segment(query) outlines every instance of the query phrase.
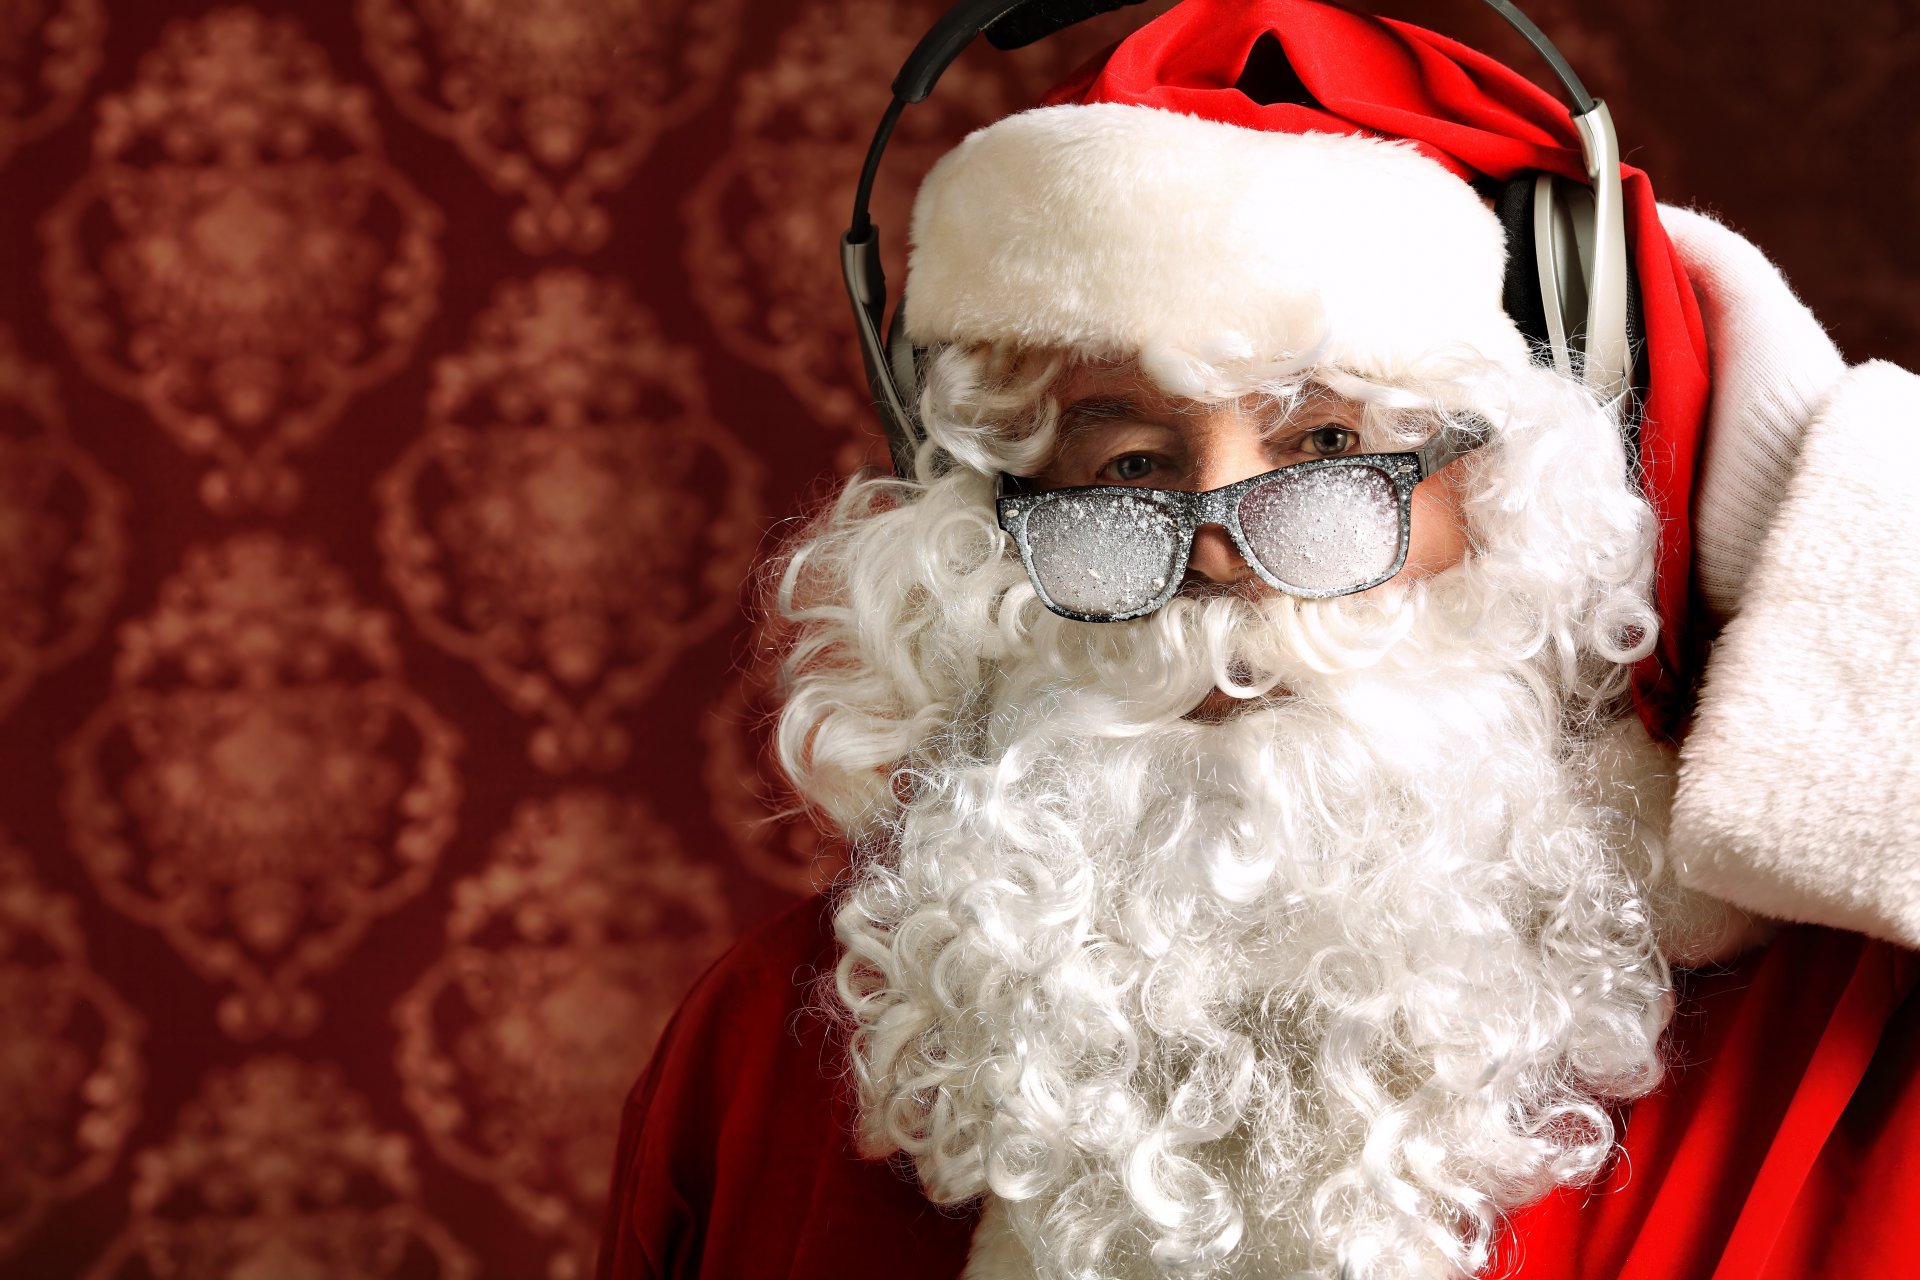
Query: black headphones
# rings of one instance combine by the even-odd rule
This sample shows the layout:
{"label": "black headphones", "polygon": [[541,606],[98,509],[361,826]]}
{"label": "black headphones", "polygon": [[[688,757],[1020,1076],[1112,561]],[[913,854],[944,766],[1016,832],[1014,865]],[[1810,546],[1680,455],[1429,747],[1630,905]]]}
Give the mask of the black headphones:
{"label": "black headphones", "polygon": [[[1592,98],[1557,47],[1508,0],[1484,0],[1544,56],[1570,99],[1590,186],[1547,173],[1521,174],[1492,194],[1506,233],[1508,257],[1502,304],[1520,331],[1561,373],[1571,376],[1577,359],[1582,380],[1609,402],[1625,398],[1638,382],[1638,291],[1626,245],[1618,142],[1606,104]],[[893,99],[879,123],[863,164],[849,229],[842,238],[841,263],[870,387],[887,436],[896,475],[908,476],[920,436],[917,414],[921,353],[904,337],[904,302],[886,325],[886,285],[868,202],[882,156],[904,106],[925,100],[946,68],[981,33],[1000,50],[1020,48],[1099,14],[1143,2],[1138,0],[960,0],[921,39],[892,83]],[[1627,412],[1628,459],[1637,458],[1637,423]]]}

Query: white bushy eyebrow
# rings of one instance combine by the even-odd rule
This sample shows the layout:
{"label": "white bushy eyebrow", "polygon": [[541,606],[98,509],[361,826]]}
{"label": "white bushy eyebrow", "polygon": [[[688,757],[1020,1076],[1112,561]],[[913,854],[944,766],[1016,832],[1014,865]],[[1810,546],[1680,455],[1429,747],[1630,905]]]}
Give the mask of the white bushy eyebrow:
{"label": "white bushy eyebrow", "polygon": [[1135,396],[1118,394],[1092,396],[1069,405],[1059,415],[1064,434],[1100,425],[1117,422],[1135,422],[1145,425],[1165,425],[1168,421],[1197,416],[1206,413],[1211,406],[1199,401],[1170,401],[1150,404]]}
{"label": "white bushy eyebrow", "polygon": [[1090,427],[1120,421],[1145,421],[1149,416],[1144,407],[1136,400],[1123,396],[1089,398],[1076,402],[1062,411],[1060,419],[1064,433],[1069,434]]}

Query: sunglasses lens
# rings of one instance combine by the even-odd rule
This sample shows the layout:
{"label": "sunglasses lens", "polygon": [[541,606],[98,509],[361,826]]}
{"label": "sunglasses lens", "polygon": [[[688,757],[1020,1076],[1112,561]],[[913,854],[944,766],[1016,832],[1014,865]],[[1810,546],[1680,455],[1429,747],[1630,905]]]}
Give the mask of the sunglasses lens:
{"label": "sunglasses lens", "polygon": [[1180,525],[1173,513],[1147,497],[1110,493],[1102,494],[1064,494],[1032,509],[1027,516],[1026,533],[1036,582],[1056,607],[1099,619],[1145,609],[1166,593],[1180,548]]}
{"label": "sunglasses lens", "polygon": [[1394,483],[1384,471],[1372,466],[1336,466],[1286,472],[1244,494],[1238,514],[1249,547],[1272,576],[1287,585],[1314,592],[1337,593],[1379,580],[1392,570],[1401,552],[1400,506]]}

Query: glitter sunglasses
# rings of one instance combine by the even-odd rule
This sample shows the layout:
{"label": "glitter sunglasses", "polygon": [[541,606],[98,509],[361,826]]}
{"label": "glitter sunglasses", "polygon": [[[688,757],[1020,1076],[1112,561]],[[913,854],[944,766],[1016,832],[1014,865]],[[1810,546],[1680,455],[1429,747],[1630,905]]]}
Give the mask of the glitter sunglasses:
{"label": "glitter sunglasses", "polygon": [[1487,442],[1487,433],[1450,427],[1414,451],[1337,456],[1294,463],[1205,493],[1118,485],[1077,487],[1029,493],[1002,493],[996,500],[998,525],[1013,538],[1040,600],[1055,614],[1086,622],[1120,622],[1155,612],[1174,596],[1186,575],[1196,529],[1209,524],[1225,529],[1237,550],[1262,581],[1282,593],[1307,598],[1327,598],[1364,591],[1391,579],[1404,566],[1410,538],[1412,493],[1420,481]]}

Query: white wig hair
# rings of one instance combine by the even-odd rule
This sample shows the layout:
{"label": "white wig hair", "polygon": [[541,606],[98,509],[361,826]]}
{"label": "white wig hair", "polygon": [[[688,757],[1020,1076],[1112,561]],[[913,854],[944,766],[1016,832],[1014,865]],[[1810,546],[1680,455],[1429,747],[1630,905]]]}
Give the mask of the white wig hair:
{"label": "white wig hair", "polygon": [[[1631,483],[1614,415],[1568,378],[1446,353],[1370,381],[1304,359],[1277,366],[1154,371],[1168,391],[1197,398],[1344,396],[1365,404],[1369,430],[1413,444],[1443,422],[1469,419],[1492,443],[1458,463],[1472,555],[1436,577],[1333,600],[1186,598],[1133,623],[1083,624],[1047,612],[992,514],[996,475],[1035,471],[1054,446],[1063,359],[980,347],[930,352],[921,410],[927,433],[910,478],[855,477],[782,564],[777,607],[789,630],[777,751],[802,798],[853,838],[858,853],[835,919],[844,950],[834,996],[846,1009],[864,1152],[909,1156],[930,1198],[946,1204],[994,1196],[1041,1276],[1336,1274],[1359,1278],[1470,1273],[1486,1266],[1503,1211],[1600,1171],[1615,1142],[1607,1105],[1655,1084],[1670,984],[1654,930],[1660,841],[1636,808],[1662,786],[1651,774],[1602,796],[1599,743],[1620,713],[1629,665],[1652,648],[1652,512]],[[1221,725],[1181,719],[1214,686],[1246,697],[1284,693]]]}

